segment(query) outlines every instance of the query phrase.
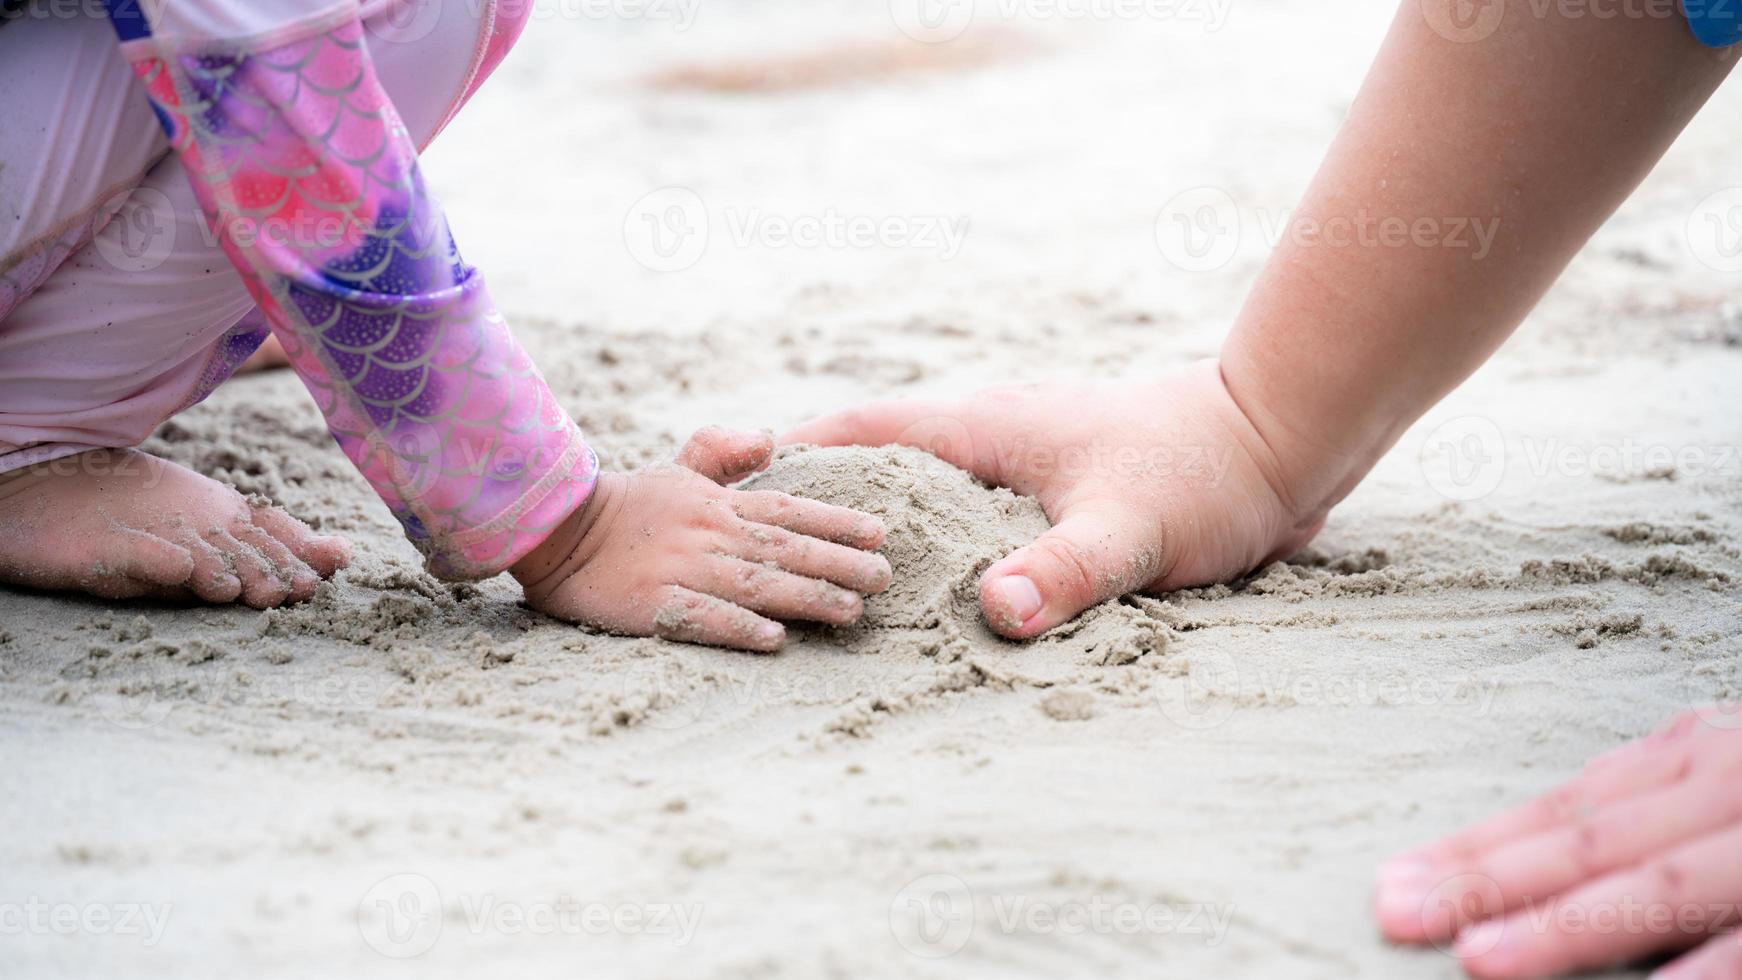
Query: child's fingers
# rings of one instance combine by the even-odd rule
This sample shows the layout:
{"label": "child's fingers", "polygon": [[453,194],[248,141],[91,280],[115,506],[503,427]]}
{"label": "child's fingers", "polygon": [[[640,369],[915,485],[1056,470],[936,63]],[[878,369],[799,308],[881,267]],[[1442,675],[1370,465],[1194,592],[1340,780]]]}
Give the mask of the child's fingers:
{"label": "child's fingers", "polygon": [[775,526],[744,521],[740,523],[731,538],[730,552],[733,556],[755,563],[773,563],[781,568],[807,578],[824,580],[863,594],[882,592],[891,582],[892,572],[887,560],[878,554],[795,533]]}
{"label": "child's fingers", "polygon": [[741,518],[758,524],[778,526],[797,533],[867,550],[874,550],[882,545],[886,532],[882,522],[870,516],[851,509],[771,491],[747,491],[733,494],[731,500],[733,511]]}
{"label": "child's fingers", "polygon": [[726,600],[678,586],[668,589],[668,600],[656,610],[652,625],[653,635],[670,640],[726,647],[764,653],[777,652],[785,643],[785,627]]}
{"label": "child's fingers", "polygon": [[693,585],[702,591],[763,615],[777,619],[813,621],[842,626],[856,622],[864,611],[863,601],[858,593],[815,579],[802,577],[778,568],[723,556],[716,556],[703,565]]}
{"label": "child's fingers", "polygon": [[735,482],[765,467],[771,458],[774,447],[772,434],[765,431],[754,432],[731,430],[716,426],[709,426],[697,431],[679,452],[676,463],[720,484]]}

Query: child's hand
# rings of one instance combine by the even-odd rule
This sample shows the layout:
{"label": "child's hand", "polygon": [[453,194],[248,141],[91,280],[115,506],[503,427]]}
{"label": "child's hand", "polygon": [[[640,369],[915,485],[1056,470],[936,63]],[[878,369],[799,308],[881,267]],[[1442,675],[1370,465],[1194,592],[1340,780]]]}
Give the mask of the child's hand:
{"label": "child's hand", "polygon": [[630,635],[644,635],[765,652],[781,649],[786,631],[776,619],[806,620],[839,625],[854,623],[863,612],[862,595],[882,591],[892,579],[889,563],[871,550],[881,546],[885,531],[877,519],[848,509],[776,493],[736,491],[720,486],[765,466],[773,447],[767,434],[735,434],[708,428],[691,439],[676,463],[624,474],[602,474],[589,500],[554,535],[511,570],[525,589],[528,605],[550,615]]}
{"label": "child's hand", "polygon": [[926,449],[994,484],[1036,497],[1055,526],[1048,534],[991,566],[981,580],[981,600],[988,624],[1013,639],[1033,636],[1065,621],[1091,605],[1142,587],[1158,591],[1223,581],[1301,547],[1320,527],[1324,515],[1297,511],[1273,453],[1225,389],[1216,363],[1206,361],[1157,380],[1048,384],[989,390],[962,400],[889,402],[813,421],[786,435],[786,441],[836,445],[904,444]]}
{"label": "child's hand", "polygon": [[1454,951],[1471,975],[1486,978],[1534,978],[1593,969],[1704,944],[1653,976],[1677,980],[1742,976],[1742,932],[1714,933],[1738,929],[1737,910],[1742,908],[1742,705],[1689,711],[1658,732],[1597,758],[1581,775],[1531,803],[1392,861],[1380,873],[1375,908],[1380,927],[1395,942],[1457,942]]}

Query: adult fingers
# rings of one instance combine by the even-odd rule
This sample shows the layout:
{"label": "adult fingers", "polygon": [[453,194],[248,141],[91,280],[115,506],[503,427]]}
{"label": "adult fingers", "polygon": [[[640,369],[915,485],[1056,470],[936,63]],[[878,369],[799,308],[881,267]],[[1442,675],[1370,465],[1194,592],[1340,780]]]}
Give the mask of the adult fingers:
{"label": "adult fingers", "polygon": [[755,563],[771,563],[800,576],[827,581],[862,594],[878,593],[889,586],[893,573],[887,560],[881,555],[793,532],[779,527],[743,521],[736,528],[729,539],[727,550],[730,555]]}
{"label": "adult fingers", "polygon": [[812,621],[844,626],[857,621],[864,611],[863,601],[858,593],[815,579],[803,577],[778,568],[723,556],[717,556],[704,564],[693,584],[696,589],[768,617],[779,619]]}
{"label": "adult fingers", "polygon": [[886,532],[884,525],[876,518],[851,509],[771,491],[747,491],[734,494],[731,501],[732,508],[739,517],[758,524],[777,526],[801,534],[867,550],[874,550],[882,545]]}
{"label": "adult fingers", "polygon": [[[1434,942],[1447,937],[1454,928],[1499,910],[1493,895],[1483,904],[1449,904],[1441,900],[1448,880],[1479,865],[1484,854],[1508,843],[1563,827],[1576,826],[1581,819],[1601,807],[1629,797],[1650,793],[1685,779],[1697,747],[1709,732],[1691,714],[1682,716],[1653,735],[1617,748],[1590,763],[1577,777],[1538,798],[1422,848],[1393,857],[1380,869],[1375,896],[1375,914],[1383,934],[1392,941],[1408,943]],[[1479,876],[1470,882],[1485,887]]]}
{"label": "adult fingers", "polygon": [[1742,975],[1742,928],[1711,939],[1703,945],[1653,973],[1650,980],[1734,980]]}
{"label": "adult fingers", "polygon": [[922,449],[989,482],[1000,482],[997,447],[992,433],[984,429],[970,401],[910,400],[881,402],[832,414],[804,423],[781,437],[781,444],[813,444],[821,446],[868,446],[901,445]]}
{"label": "adult fingers", "polygon": [[1450,938],[1473,918],[1488,918],[1521,908],[1671,849],[1678,844],[1724,828],[1742,814],[1742,784],[1727,778],[1707,778],[1675,784],[1616,802],[1570,824],[1499,845],[1463,869],[1449,869],[1443,884],[1415,909],[1406,907],[1392,914],[1416,915],[1424,939],[1437,942]]}
{"label": "adult fingers", "polygon": [[773,434],[764,431],[754,432],[730,430],[715,425],[696,431],[679,452],[677,459],[678,464],[722,485],[735,482],[765,467],[770,460],[774,447]]}
{"label": "adult fingers", "polygon": [[1113,506],[1069,508],[1050,531],[989,567],[981,579],[981,602],[986,621],[996,632],[1013,639],[1029,638],[1067,621],[1090,606],[1140,588],[1164,574],[1164,558],[1161,544],[1146,545],[1133,537],[1132,524]]}
{"label": "adult fingers", "polygon": [[1658,857],[1584,885],[1540,909],[1527,909],[1468,928],[1460,935],[1455,951],[1467,971],[1482,980],[1546,977],[1636,960],[1649,954],[1686,945],[1692,937],[1735,927],[1738,908],[1742,906],[1742,823],[1683,844]]}
{"label": "adult fingers", "polygon": [[668,589],[666,601],[656,609],[651,628],[653,635],[666,639],[766,653],[777,652],[785,643],[785,630],[783,626],[728,601],[678,586]]}

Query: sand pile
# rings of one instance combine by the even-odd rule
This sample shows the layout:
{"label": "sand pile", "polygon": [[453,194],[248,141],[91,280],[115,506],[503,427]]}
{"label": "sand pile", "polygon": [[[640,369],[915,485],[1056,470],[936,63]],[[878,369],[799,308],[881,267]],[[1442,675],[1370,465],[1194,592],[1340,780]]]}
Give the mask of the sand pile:
{"label": "sand pile", "polygon": [[980,576],[989,565],[1048,530],[1051,525],[1036,500],[984,485],[968,473],[923,451],[902,447],[795,447],[782,450],[768,470],[743,484],[745,489],[774,490],[849,507],[880,517],[889,529],[883,552],[895,571],[890,589],[867,600],[865,617],[854,628],[827,632],[857,652],[889,652],[893,632],[912,634],[925,654],[952,659],[988,654],[1014,657],[1025,668],[1057,680],[1056,669],[1067,664],[1123,665],[1166,648],[1167,627],[1136,606],[1110,602],[1035,641],[1017,644],[997,636],[983,623],[977,594]]}
{"label": "sand pile", "polygon": [[[981,568],[1045,527],[1038,510],[916,452],[789,450],[757,483],[881,513],[898,579],[855,629],[797,628],[778,657],[602,634],[531,613],[511,580],[440,584],[332,441],[302,385],[286,374],[241,378],[162,429],[148,448],[352,539],[357,560],[310,603],[281,611],[127,604],[0,590],[1,903],[170,910],[163,936],[16,934],[0,943],[0,976],[295,977],[688,976],[805,980],[821,976],[1350,978],[1392,980],[1449,976],[1448,959],[1379,942],[1369,913],[1372,872],[1385,857],[1522,802],[1691,704],[1742,696],[1742,513],[1732,279],[1686,249],[1689,209],[1723,185],[1742,87],[1725,88],[1493,362],[1406,436],[1306,553],[1227,585],[1107,603],[1037,640],[1009,643],[983,627],[973,592]],[[1021,64],[762,94],[650,91],[642,79],[668,66],[765,62],[849,36],[894,37],[880,5],[712,5],[681,40],[655,18],[617,27],[534,23],[483,92],[431,149],[428,173],[521,341],[614,469],[668,459],[699,424],[784,427],[871,399],[940,397],[1023,380],[1144,377],[1215,351],[1265,249],[1253,234],[1222,270],[1186,275],[1160,262],[1153,231],[1168,175],[1227,170],[1243,210],[1288,208],[1333,135],[1385,10],[1274,0],[1210,37],[1185,20],[1057,25],[1054,48]],[[701,260],[676,274],[642,267],[619,219],[662,184],[694,186],[712,234]],[[763,232],[827,216],[971,218],[971,238],[950,262],[910,239],[869,248],[776,247]],[[1435,485],[1422,456],[1475,416],[1504,432],[1504,483],[1477,501]],[[544,934],[537,913],[567,899],[651,920],[661,909],[705,909],[690,942],[656,931]],[[1031,924],[1092,904],[1169,912],[1165,931],[1037,932]],[[957,952],[912,944],[927,900],[967,894],[941,923],[973,925]],[[1678,469],[1621,459],[1633,447],[1673,450]],[[573,215],[552,258],[551,214]]]}
{"label": "sand pile", "polygon": [[896,572],[890,589],[868,600],[863,625],[870,627],[934,628],[964,609],[976,608],[979,574],[994,561],[1046,531],[1051,525],[1037,502],[1001,488],[986,488],[969,474],[923,451],[901,447],[799,448],[783,449],[769,470],[744,484],[744,489],[773,490],[844,506],[877,516],[885,522],[889,532],[883,552]]}

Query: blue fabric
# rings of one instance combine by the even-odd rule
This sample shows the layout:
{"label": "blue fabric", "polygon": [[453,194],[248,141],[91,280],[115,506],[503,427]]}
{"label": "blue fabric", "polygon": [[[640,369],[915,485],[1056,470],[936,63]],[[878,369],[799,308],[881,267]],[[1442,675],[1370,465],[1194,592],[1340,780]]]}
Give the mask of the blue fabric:
{"label": "blue fabric", "polygon": [[1721,48],[1742,41],[1742,0],[1682,0],[1682,7],[1698,40],[1710,47]]}
{"label": "blue fabric", "polygon": [[150,30],[140,0],[103,0],[110,20],[121,42],[130,41],[150,36]]}

